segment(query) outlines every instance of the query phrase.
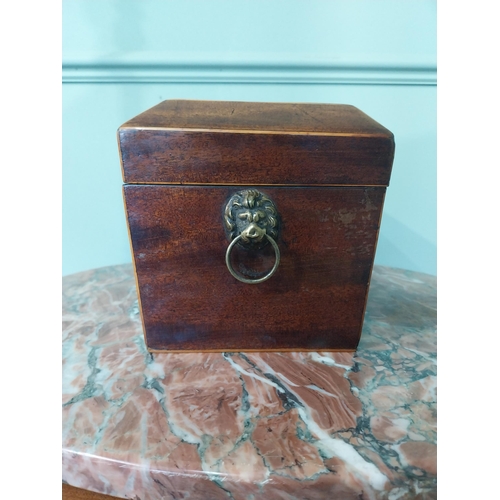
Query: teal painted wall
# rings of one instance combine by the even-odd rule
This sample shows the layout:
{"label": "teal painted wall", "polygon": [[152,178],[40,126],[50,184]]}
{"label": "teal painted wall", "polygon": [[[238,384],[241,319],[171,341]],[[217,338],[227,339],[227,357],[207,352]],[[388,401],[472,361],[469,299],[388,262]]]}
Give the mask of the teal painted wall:
{"label": "teal painted wall", "polygon": [[341,103],[355,105],[395,133],[396,153],[391,183],[387,193],[375,263],[436,274],[436,3],[424,0],[386,1],[210,0],[169,1],[111,0],[96,2],[85,0],[64,0],[63,10],[63,275],[97,267],[131,261],[121,194],[122,183],[115,131],[125,121],[161,101],[170,98]]}

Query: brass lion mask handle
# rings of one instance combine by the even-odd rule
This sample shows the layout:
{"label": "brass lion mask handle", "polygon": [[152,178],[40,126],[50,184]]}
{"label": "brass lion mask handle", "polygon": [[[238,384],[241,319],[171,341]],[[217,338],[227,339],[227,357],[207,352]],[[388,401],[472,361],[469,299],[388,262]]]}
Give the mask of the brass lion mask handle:
{"label": "brass lion mask handle", "polygon": [[[276,242],[279,232],[279,216],[274,202],[260,191],[253,189],[236,192],[229,200],[225,207],[224,214],[224,224],[227,237],[231,242],[226,251],[226,264],[231,275],[242,282],[250,284],[260,283],[270,278],[277,270],[280,260],[280,251]],[[258,251],[265,247],[269,242],[272,246],[275,254],[275,261],[273,267],[265,276],[254,279],[245,277],[234,270],[230,260],[231,253],[235,245],[239,245],[249,250]]]}

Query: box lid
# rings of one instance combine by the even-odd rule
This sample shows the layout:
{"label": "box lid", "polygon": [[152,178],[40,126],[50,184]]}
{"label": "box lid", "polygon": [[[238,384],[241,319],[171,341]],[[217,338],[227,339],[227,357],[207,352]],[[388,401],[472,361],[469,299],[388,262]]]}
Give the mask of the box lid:
{"label": "box lid", "polygon": [[341,185],[388,186],[394,155],[394,138],[391,132],[361,111],[351,105],[321,104],[169,100],[161,103],[130,120],[119,128],[118,135],[124,182],[135,184],[155,184],[288,185]]}

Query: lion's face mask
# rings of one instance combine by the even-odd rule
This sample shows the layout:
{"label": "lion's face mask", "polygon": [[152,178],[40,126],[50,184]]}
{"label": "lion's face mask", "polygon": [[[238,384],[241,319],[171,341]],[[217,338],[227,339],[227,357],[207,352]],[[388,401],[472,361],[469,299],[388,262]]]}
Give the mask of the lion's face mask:
{"label": "lion's face mask", "polygon": [[278,230],[278,219],[276,207],[272,201],[264,195],[258,191],[249,189],[239,192],[232,196],[225,208],[225,224],[228,235],[231,240],[241,234],[241,239],[238,243],[245,247],[258,249],[266,245],[269,241],[265,237],[266,233],[274,239],[277,238]]}

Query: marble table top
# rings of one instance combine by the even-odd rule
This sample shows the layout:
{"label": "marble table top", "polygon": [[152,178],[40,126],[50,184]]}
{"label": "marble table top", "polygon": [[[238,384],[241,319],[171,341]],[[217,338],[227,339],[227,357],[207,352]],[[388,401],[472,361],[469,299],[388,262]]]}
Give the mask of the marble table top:
{"label": "marble table top", "polygon": [[123,498],[146,500],[167,499],[213,500],[310,499],[370,500],[436,499],[436,277],[383,267],[374,268],[362,338],[356,353],[171,353],[151,354],[145,349],[131,264],[92,270],[63,278],[63,480],[71,485]]}

